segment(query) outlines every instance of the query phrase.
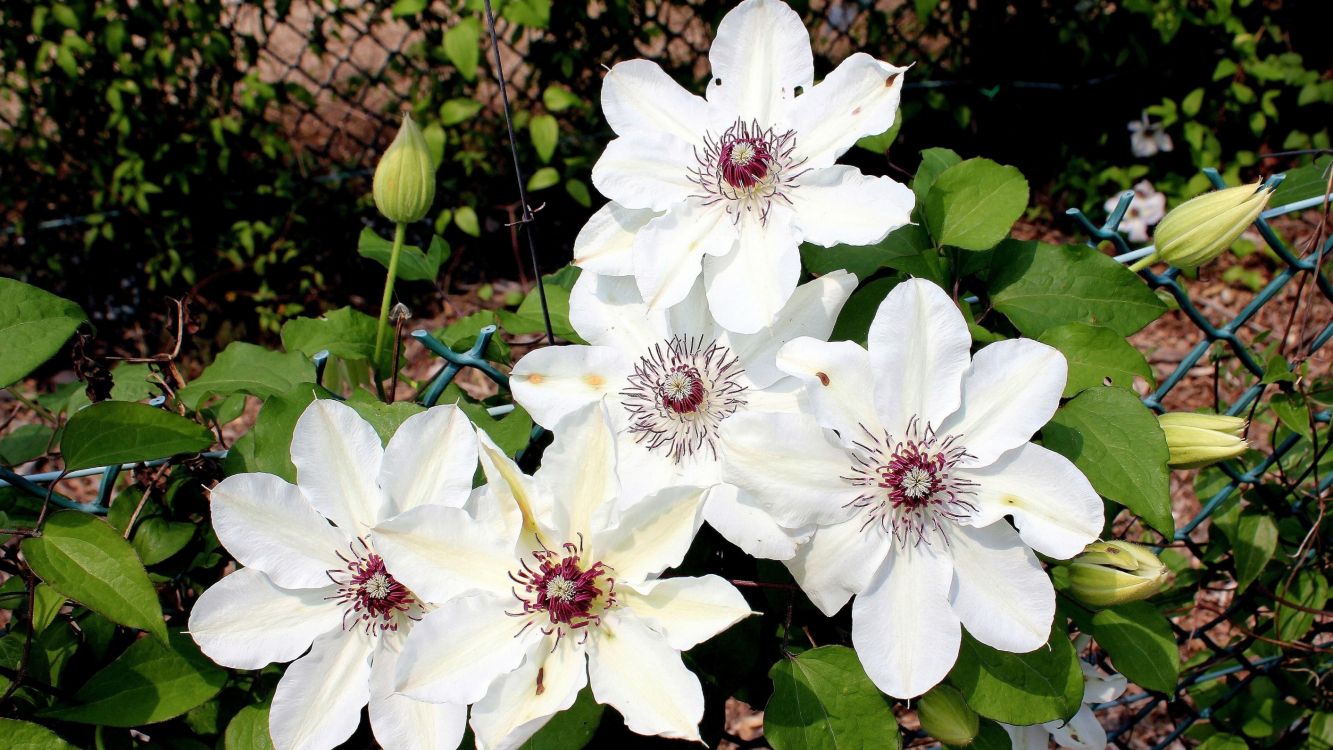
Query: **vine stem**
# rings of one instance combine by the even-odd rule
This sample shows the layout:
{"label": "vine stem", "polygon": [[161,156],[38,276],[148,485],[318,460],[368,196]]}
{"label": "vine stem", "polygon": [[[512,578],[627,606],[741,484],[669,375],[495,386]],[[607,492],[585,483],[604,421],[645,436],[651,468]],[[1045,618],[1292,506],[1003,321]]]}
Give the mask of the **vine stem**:
{"label": "vine stem", "polygon": [[386,334],[388,330],[388,321],[392,296],[399,258],[405,239],[406,224],[400,222],[396,223],[395,232],[381,305],[372,368],[378,367]]}

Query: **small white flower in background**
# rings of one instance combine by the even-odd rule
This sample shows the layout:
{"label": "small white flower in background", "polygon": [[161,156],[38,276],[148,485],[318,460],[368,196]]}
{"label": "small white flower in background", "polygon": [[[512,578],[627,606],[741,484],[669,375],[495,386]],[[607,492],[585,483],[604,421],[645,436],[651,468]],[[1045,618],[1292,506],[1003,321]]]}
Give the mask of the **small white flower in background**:
{"label": "small white flower in background", "polygon": [[481,750],[505,750],[519,747],[559,711],[569,708],[586,684],[598,701],[616,707],[634,732],[696,741],[705,703],[698,678],[685,667],[680,654],[752,613],[741,594],[718,576],[659,578],[660,572],[681,562],[698,528],[698,507],[689,490],[669,489],[639,504],[624,506],[616,473],[616,443],[603,404],[594,402],[566,418],[535,476],[526,476],[482,433],[478,433],[487,485],[475,493],[467,508],[421,507],[379,526],[372,537],[399,579],[431,601],[444,602],[413,628],[398,666],[396,690],[421,700],[472,705],[471,724]]}
{"label": "small white flower in background", "polygon": [[466,706],[424,704],[393,693],[392,679],[407,633],[431,606],[398,579],[366,536],[376,525],[410,508],[426,505],[461,506],[468,499],[477,461],[476,437],[465,415],[453,406],[436,407],[405,420],[385,448],[372,427],[345,404],[317,398],[297,421],[290,449],[298,484],[264,473],[237,474],[223,480],[211,492],[212,521],[220,542],[244,566],[202,593],[191,615],[188,630],[203,652],[222,666],[249,670],[295,659],[277,685],[270,714],[270,734],[277,750],[323,750],[339,745],[355,731],[367,702],[374,736],[384,748],[456,748],[466,726]]}
{"label": "small white flower in background", "polygon": [[[1161,221],[1166,212],[1166,198],[1164,194],[1156,190],[1148,180],[1142,180],[1135,185],[1133,190],[1134,194],[1130,204],[1118,227],[1119,231],[1126,233],[1131,242],[1140,243],[1148,242],[1149,236],[1149,229]],[[1108,213],[1114,210],[1120,201],[1118,195],[1107,200],[1104,204],[1104,208]]]}
{"label": "small white flower in background", "polygon": [[1131,134],[1131,149],[1134,156],[1140,158],[1149,158],[1160,152],[1165,153],[1173,151],[1173,143],[1170,135],[1166,133],[1160,123],[1151,123],[1145,110],[1139,120],[1128,122],[1127,127]]}
{"label": "small white flower in background", "polygon": [[[1128,683],[1124,676],[1114,673],[1108,675],[1093,664],[1080,660],[1085,682],[1083,706],[1068,722],[1054,721],[1032,726],[1014,726],[1000,723],[1010,737],[1013,750],[1048,750],[1050,741],[1054,740],[1058,746],[1070,750],[1104,750],[1107,745],[1107,735],[1093,711],[1093,705],[1115,700],[1125,692]],[[1076,641],[1076,647],[1081,651],[1090,639],[1082,634]]]}
{"label": "small white flower in background", "polygon": [[880,689],[901,699],[920,695],[939,682],[954,664],[961,641],[960,624],[982,643],[1011,652],[1029,652],[1047,643],[1055,608],[1054,588],[1032,550],[1060,559],[1074,556],[1099,535],[1103,521],[1102,502],[1081,472],[1067,458],[1027,441],[1056,411],[1066,379],[1066,363],[1059,350],[1021,337],[990,344],[969,358],[971,339],[963,316],[943,290],[924,280],[910,280],[897,285],[879,307],[869,330],[869,351],[854,343],[795,339],[780,350],[777,367],[804,380],[814,415],[745,413],[726,421],[721,430],[724,477],[789,528],[818,527],[786,566],[812,600],[826,615],[835,615],[853,595],[852,642],[869,676]]}
{"label": "small white flower in background", "polygon": [[856,276],[840,270],[798,287],[773,325],[754,334],[733,334],[722,329],[707,311],[702,283],[697,283],[683,302],[666,310],[648,310],[631,278],[599,276],[585,271],[570,294],[570,319],[576,331],[593,346],[546,347],[527,354],[514,366],[510,382],[515,399],[540,423],[560,432],[557,422],[588,403],[607,399],[617,441],[618,474],[627,497],[642,498],[672,486],[694,486],[697,502],[704,502],[704,520],[750,555],[784,560],[795,553],[795,539],[755,506],[738,499],[734,488],[723,484],[716,443],[719,426],[734,415],[748,410],[795,411],[799,382],[777,369],[775,359],[780,346],[799,336],[827,339],[846,299],[856,287]]}
{"label": "small white flower in background", "polygon": [[687,93],[653,62],[635,59],[618,64],[606,75],[601,98],[606,118],[617,135],[592,169],[594,185],[613,202],[596,212],[575,241],[575,264],[595,273],[618,276],[633,275],[651,310],[679,304],[702,273],[709,308],[717,322],[729,330],[751,334],[770,324],[792,294],[800,274],[799,245],[804,241],[824,246],[873,244],[908,221],[915,199],[910,189],[885,177],[871,177],[834,162],[860,138],[885,132],[894,122],[905,70],[860,53],[853,54],[816,86],[809,37],[797,13],[779,0],[745,0],[723,18],[709,55],[712,72],[706,99]]}

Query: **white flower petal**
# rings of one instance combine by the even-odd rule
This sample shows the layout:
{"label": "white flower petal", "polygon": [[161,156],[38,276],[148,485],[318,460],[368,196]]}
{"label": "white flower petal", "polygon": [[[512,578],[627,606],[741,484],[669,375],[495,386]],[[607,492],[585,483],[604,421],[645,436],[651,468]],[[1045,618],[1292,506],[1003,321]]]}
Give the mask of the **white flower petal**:
{"label": "white flower petal", "polygon": [[549,638],[535,640],[528,648],[522,664],[515,670],[500,677],[483,699],[472,707],[471,725],[476,737],[478,750],[516,750],[526,742],[557,713],[573,705],[579,692],[588,682],[587,659],[583,648],[567,641],[553,650]]}
{"label": "white flower petal", "polygon": [[633,261],[634,273],[642,296],[650,310],[662,309],[676,304],[686,298],[700,273],[704,256],[733,254],[738,241],[737,228],[723,209],[717,206],[703,206],[699,199],[692,198],[649,223],[639,234],[635,244]]}
{"label": "white flower petal", "polygon": [[857,52],[848,57],[824,79],[790,104],[788,121],[797,132],[796,146],[798,154],[807,159],[805,167],[818,169],[832,164],[862,137],[883,133],[892,127],[898,107],[906,69],[880,61],[865,53]]}
{"label": "white flower petal", "polygon": [[337,555],[347,549],[349,537],[333,526],[313,508],[297,487],[274,475],[258,473],[242,473],[226,478],[212,489],[210,503],[213,527],[224,547],[243,565],[264,571],[281,587],[294,589],[323,587],[329,585],[328,570],[343,567]]}
{"label": "white flower petal", "polygon": [[1000,725],[1010,737],[1012,750],[1049,750],[1050,742],[1050,734],[1042,725],[1020,726],[1014,726],[1001,723]]}
{"label": "white flower petal", "polygon": [[369,700],[371,638],[355,630],[350,632],[337,631],[326,634],[315,641],[309,653],[289,666],[277,686],[270,711],[270,735],[276,750],[324,750],[338,746],[354,732],[360,723],[361,710]]}
{"label": "white flower petal", "polygon": [[636,440],[643,433],[630,433],[623,419],[617,423],[617,460],[616,473],[621,483],[621,494],[619,502],[622,506],[635,503],[654,494],[669,486],[691,486],[697,495],[696,504],[702,503],[702,496],[708,487],[720,481],[720,464],[704,449],[677,465],[664,445],[651,450],[647,443]]}
{"label": "white flower petal", "polygon": [[297,473],[297,485],[313,507],[352,537],[361,536],[378,521],[387,504],[376,480],[381,468],[383,452],[380,440],[372,427],[349,407],[335,399],[315,399],[297,421],[291,445],[291,457]]}
{"label": "white flower petal", "polygon": [[656,131],[672,135],[687,143],[699,142],[708,126],[708,106],[705,100],[686,91],[655,63],[644,59],[636,59],[617,63],[605,76],[601,93],[602,109],[608,123],[617,134],[622,136],[648,131]]}
{"label": "white flower petal", "polygon": [[550,428],[578,409],[599,401],[608,394],[616,394],[625,387],[627,376],[633,372],[632,367],[622,352],[611,347],[571,345],[567,346],[551,346],[531,351],[520,359],[510,374],[510,386],[514,399],[525,408],[537,423]]}
{"label": "white flower petal", "polygon": [[477,430],[480,461],[487,483],[483,492],[474,494],[467,507],[474,517],[489,524],[496,529],[505,528],[502,539],[516,539],[516,550],[528,551],[540,547],[543,542],[543,529],[550,529],[554,502],[547,488],[531,476],[524,474],[514,461],[503,452],[483,430]]}
{"label": "white flower petal", "polygon": [[468,497],[477,467],[477,444],[473,427],[464,413],[454,405],[441,405],[412,416],[402,423],[387,445],[379,474],[379,484],[389,495],[390,507],[383,515],[389,517],[421,505],[434,504],[462,507]]}
{"label": "white flower petal", "polygon": [[669,337],[666,312],[650,311],[640,294],[636,279],[629,275],[624,276],[619,277],[585,273],[577,280],[570,294],[570,320],[575,330],[590,344],[615,348],[628,355],[646,351],[648,347]]}
{"label": "white flower petal", "polygon": [[955,664],[961,641],[959,621],[948,603],[948,596],[953,570],[948,558],[924,543],[913,547],[899,548],[890,556],[870,587],[856,597],[852,610],[853,625],[852,638],[856,652],[868,675],[877,687],[892,696],[906,699],[921,695],[940,682]]}
{"label": "white flower petal", "polygon": [[507,615],[506,610],[515,611],[520,605],[512,595],[504,596],[488,593],[479,594],[451,599],[427,614],[411,630],[398,663],[394,681],[394,690],[411,698],[434,703],[470,704],[481,699],[496,679],[516,669],[532,641],[542,639],[538,626],[529,627],[519,635],[526,619]]}
{"label": "white flower petal", "polygon": [[1026,653],[1042,646],[1048,641],[1055,609],[1055,593],[1049,578],[1036,557],[1007,523],[998,522],[982,528],[956,526],[949,535],[955,578],[949,595],[953,610],[971,635],[993,648],[1016,653]]}
{"label": "white flower petal", "polygon": [[773,324],[755,334],[730,334],[728,340],[733,353],[739,357],[748,377],[757,388],[765,388],[781,378],[784,373],[776,365],[777,352],[788,342],[799,337],[810,337],[820,340],[827,339],[845,302],[858,285],[856,276],[845,271],[836,271],[796,287],[789,300],[779,312]]}
{"label": "white flower petal", "polygon": [[800,273],[799,247],[801,236],[794,223],[794,213],[786,206],[772,205],[763,224],[755,217],[744,217],[739,224],[739,240],[734,251],[722,257],[711,257],[704,261],[703,268],[710,311],[721,327],[737,333],[754,333],[773,323],[794,292]]}
{"label": "white flower petal", "polygon": [[633,274],[632,251],[637,233],[660,213],[648,209],[630,209],[613,202],[609,202],[592,215],[576,237],[573,252],[573,264],[588,272],[616,276],[624,276]]}
{"label": "white flower petal", "polygon": [[[550,489],[557,500],[552,521],[553,530],[564,538],[556,540],[556,544],[573,541],[581,535],[587,540],[594,530],[605,528],[609,521],[613,502],[620,493],[620,483],[616,476],[616,438],[606,406],[599,401],[578,409],[562,420],[553,443],[544,453],[541,466],[533,476]],[[585,551],[589,558],[601,553],[586,545]]]}
{"label": "white flower petal", "polygon": [[963,459],[968,466],[985,466],[996,460],[1002,453],[1026,443],[1038,429],[1050,419],[1058,406],[1067,378],[1067,363],[1062,353],[1053,347],[1030,339],[1021,338],[995,342],[979,350],[962,379],[961,408],[937,427],[940,434],[961,435],[960,444],[966,447],[969,457]]}
{"label": "white flower petal", "polygon": [[699,188],[690,179],[690,169],[696,162],[693,150],[685,141],[662,133],[640,132],[612,140],[592,169],[592,180],[596,188],[606,197],[629,209],[648,209],[662,211],[682,202]]}
{"label": "white flower petal", "polygon": [[458,596],[478,591],[506,594],[511,583],[507,574],[519,564],[513,550],[516,533],[497,522],[497,516],[476,519],[464,509],[441,506],[421,506],[380,524],[372,533],[371,538],[377,552],[384,559],[386,568],[397,580],[428,602],[441,603]]}
{"label": "white flower petal", "polygon": [[958,408],[961,378],[968,365],[971,337],[961,312],[940,287],[926,280],[912,279],[897,285],[879,307],[869,329],[868,344],[870,366],[875,375],[874,402],[886,430],[900,438],[914,417],[923,429],[928,424],[937,427]]}
{"label": "white flower petal", "polygon": [[852,166],[834,165],[821,169],[813,170],[799,179],[799,183],[789,194],[803,240],[829,248],[839,244],[868,245],[880,242],[893,230],[909,223],[916,196],[910,188],[887,177],[867,176]]}
{"label": "white flower petal", "polygon": [[626,585],[616,591],[623,596],[624,604],[636,615],[665,636],[667,643],[677,651],[684,651],[720,633],[742,619],[754,614],[741,593],[725,579],[714,574],[696,578],[688,577],[652,580],[635,586]]}
{"label": "white flower petal", "polygon": [[749,495],[741,496],[735,486],[724,484],[713,486],[704,505],[704,520],[730,542],[741,548],[747,555],[766,559],[787,560],[796,554],[798,545],[806,539],[809,535],[786,529],[779,524],[766,512],[757,506]]}
{"label": "white flower petal", "polygon": [[613,569],[616,580],[634,585],[679,564],[684,557],[701,523],[701,510],[697,487],[669,487],[621,510],[617,526],[597,532],[596,528],[589,545],[596,551],[586,557],[591,560],[600,560]]}
{"label": "white flower petal", "polygon": [[301,655],[318,636],[341,628],[343,612],[328,598],[336,593],[336,587],[329,585],[321,589],[290,590],[277,587],[265,574],[254,568],[243,568],[228,575],[206,590],[197,601],[190,615],[188,628],[191,636],[208,657],[222,666],[240,669],[257,669],[271,663],[291,661]]}
{"label": "white flower petal", "polygon": [[870,436],[881,438],[883,429],[871,404],[876,382],[867,351],[856,343],[847,341],[827,342],[807,337],[792,340],[780,349],[776,362],[779,369],[797,378],[805,385],[807,398],[820,425],[837,431],[845,442],[858,441]]}
{"label": "white flower petal", "polygon": [[1043,724],[1043,728],[1050,732],[1051,738],[1061,747],[1070,750],[1104,750],[1107,745],[1107,735],[1091,708],[1085,705],[1066,723],[1056,721]]}
{"label": "white flower petal", "polygon": [[747,121],[756,120],[763,126],[773,124],[775,116],[782,112],[784,103],[792,100],[798,87],[809,88],[813,81],[813,57],[808,34],[799,15],[784,3],[777,0],[745,0],[723,17],[709,52],[712,76],[706,92],[709,103],[722,106],[734,117]]}
{"label": "white flower petal", "polygon": [[808,597],[825,615],[832,617],[840,611],[851,597],[864,591],[891,551],[889,537],[873,525],[865,529],[865,520],[858,515],[845,522],[819,528],[814,531],[808,542],[799,547],[795,556],[784,563]]}
{"label": "white flower petal", "polygon": [[1041,553],[1057,559],[1067,559],[1081,552],[1085,546],[1098,538],[1104,523],[1104,509],[1101,500],[1082,472],[1063,456],[1038,445],[1028,443],[1004,454],[991,465],[978,469],[957,469],[958,477],[977,483],[976,494],[967,499],[979,508],[969,523],[986,527],[1007,515],[1012,517],[1024,543]]}
{"label": "white flower petal", "polygon": [[1083,703],[1091,704],[1107,702],[1119,698],[1126,690],[1128,683],[1127,678],[1118,673],[1104,674],[1095,666],[1085,661],[1080,661],[1080,666],[1084,674],[1085,683]]}
{"label": "white flower petal", "polygon": [[394,681],[399,653],[387,647],[381,647],[375,656],[371,674],[369,708],[370,723],[376,740],[382,747],[394,750],[433,750],[455,748],[459,745],[467,725],[467,706],[463,705],[426,703],[394,693]]}
{"label": "white flower petal", "polygon": [[704,711],[703,693],[698,678],[684,666],[679,651],[667,643],[666,638],[629,611],[617,610],[605,617],[601,625],[591,636],[588,648],[590,681],[594,695],[599,702],[610,704],[622,714],[629,729],[640,734],[699,741],[698,726]]}

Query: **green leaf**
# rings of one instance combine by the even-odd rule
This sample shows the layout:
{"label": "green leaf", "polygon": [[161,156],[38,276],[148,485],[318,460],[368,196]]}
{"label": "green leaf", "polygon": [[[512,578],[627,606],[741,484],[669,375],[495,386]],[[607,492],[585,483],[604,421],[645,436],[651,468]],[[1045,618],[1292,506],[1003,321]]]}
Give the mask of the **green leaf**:
{"label": "green leaf", "polygon": [[475,237],[480,237],[480,227],[478,217],[475,210],[470,206],[461,206],[455,210],[454,221],[458,228],[466,234]]}
{"label": "green leaf", "polygon": [[927,197],[934,183],[940,174],[950,167],[960,163],[962,159],[958,154],[949,149],[943,148],[932,148],[921,151],[921,162],[915,175],[911,187],[916,196],[916,206],[923,213]]}
{"label": "green leaf", "polygon": [[290,482],[295,482],[295,469],[290,457],[290,445],[296,423],[304,410],[316,397],[326,398],[332,395],[313,383],[302,383],[294,386],[286,392],[266,399],[256,419],[256,423],[250,434],[254,436],[253,453],[247,461],[247,470],[274,474]]}
{"label": "green leaf", "polygon": [[1209,737],[1197,746],[1195,750],[1249,750],[1249,745],[1244,738],[1228,733],[1218,733]]}
{"label": "green leaf", "polygon": [[1271,516],[1247,513],[1241,516],[1232,544],[1238,587],[1238,592],[1244,591],[1258,576],[1272,558],[1276,550],[1279,535],[1277,526]]}
{"label": "green leaf", "polygon": [[21,549],[34,572],[54,590],[121,625],[151,632],[163,642],[167,641],[167,632],[156,593],[142,565],[129,543],[103,521],[80,511],[68,510],[54,513],[47,519],[41,536],[23,540]]}
{"label": "green leaf", "polygon": [[1285,178],[1270,198],[1269,205],[1275,207],[1323,195],[1327,187],[1327,175],[1326,171],[1333,160],[1333,156],[1324,156],[1310,164],[1287,171]]}
{"label": "green leaf", "polygon": [[981,158],[974,158],[946,168],[935,180],[925,201],[925,213],[930,231],[937,243],[976,251],[988,249],[1005,238],[1013,224],[1026,210],[1029,192],[1027,182],[1018,169]]}
{"label": "green leaf", "polygon": [[964,632],[958,659],[947,679],[963,693],[968,704],[981,715],[1007,724],[1026,725],[1069,719],[1081,708],[1084,686],[1083,674],[1068,636],[1058,622],[1047,645],[1025,654],[1015,654],[991,648]]}
{"label": "green leaf", "polygon": [[50,709],[41,714],[58,720],[114,727],[131,727],[163,721],[179,715],[207,701],[219,692],[228,674],[204,656],[188,635],[173,631],[167,645],[152,639],[140,639],[131,644],[121,656],[92,676],[72,698],[77,705]]}
{"label": "green leaf", "polygon": [[[497,316],[503,328],[511,334],[524,334],[545,332],[540,295],[535,288],[526,296],[515,312],[497,311]],[[574,330],[569,320],[569,290],[553,282],[554,273],[543,277],[545,285],[546,299],[553,330],[556,335],[569,340],[579,342],[583,341]]]}
{"label": "green leaf", "polygon": [[982,719],[980,726],[980,731],[972,743],[966,746],[970,750],[1013,750],[1012,740],[1003,727],[998,723],[989,719]]}
{"label": "green leaf", "polygon": [[557,714],[524,744],[520,746],[520,750],[581,750],[590,742],[600,723],[605,707],[594,699],[590,688],[586,687],[580,691],[576,700],[570,708]]}
{"label": "green leaf", "polygon": [[80,410],[71,417],[62,435],[62,451],[67,471],[120,463],[136,462],[207,450],[213,444],[214,436],[208,428],[163,409],[132,402],[104,401]]}
{"label": "green leaf", "polygon": [[1069,366],[1069,373],[1063,396],[1071,397],[1083,390],[1109,384],[1128,388],[1132,387],[1135,376],[1143,377],[1150,385],[1155,386],[1152,369],[1141,352],[1131,345],[1118,333],[1108,328],[1077,322],[1048,328],[1037,339],[1060,350],[1065,356]]}
{"label": "green leaf", "polygon": [[273,746],[269,733],[269,706],[249,705],[239,710],[228,724],[224,736],[224,750],[272,750]]}
{"label": "green leaf", "polygon": [[113,386],[111,392],[111,399],[119,401],[141,401],[159,395],[161,391],[155,383],[152,367],[145,363],[122,362],[112,369]]}
{"label": "green leaf", "polygon": [[393,17],[398,18],[417,15],[423,11],[427,5],[427,0],[397,0],[394,5],[392,11]]}
{"label": "green leaf", "polygon": [[1174,533],[1174,523],[1171,513],[1169,473],[1166,464],[1169,455],[1164,434],[1152,412],[1131,392],[1122,388],[1104,387],[1085,390],[1059,409],[1042,431],[1045,446],[1069,458],[1086,476],[1099,494],[1128,508],[1168,538]]}
{"label": "green leaf", "polygon": [[909,224],[895,230],[878,243],[864,246],[838,245],[828,249],[805,242],[801,247],[802,262],[813,274],[822,275],[837,270],[847,270],[863,281],[881,268],[887,267],[944,284],[945,276],[938,253],[925,230],[918,225]]}
{"label": "green leaf", "polygon": [[560,183],[560,176],[558,171],[552,167],[544,167],[537,170],[529,179],[526,187],[528,191],[536,192],[553,186]]}
{"label": "green leaf", "polygon": [[1150,602],[1138,601],[1099,611],[1092,618],[1092,635],[1100,646],[1106,650],[1116,670],[1132,681],[1148,689],[1169,693],[1175,690],[1178,681],[1180,665],[1179,651],[1169,622]]}
{"label": "green leaf", "polygon": [[572,107],[581,105],[583,100],[566,88],[552,85],[547,87],[543,93],[543,104],[548,111],[555,112],[560,112]]}
{"label": "green leaf", "polygon": [[[1307,568],[1299,571],[1290,589],[1278,593],[1282,598],[1306,609],[1323,610],[1328,600],[1329,587],[1326,579],[1320,572]],[[1314,625],[1314,615],[1284,604],[1278,604],[1275,608],[1275,618],[1277,622],[1277,638],[1285,642],[1293,642],[1304,636]]]}
{"label": "green leaf", "polygon": [[39,582],[34,590],[33,597],[34,609],[32,627],[32,633],[40,634],[52,623],[65,603],[66,599],[47,584]]}
{"label": "green leaf", "polygon": [[764,739],[776,750],[835,750],[843,748],[873,748],[891,750],[901,746],[901,736],[889,702],[870,681],[853,650],[842,646],[824,646],[778,661],[768,673],[775,687],[765,709]]}
{"label": "green leaf", "polygon": [[865,136],[859,139],[855,145],[861,148],[880,154],[885,154],[895,140],[900,130],[902,123],[901,111],[895,113],[894,123],[889,129],[880,134]]}
{"label": "green leaf", "polygon": [[546,28],[549,23],[551,7],[551,0],[508,0],[501,10],[501,16],[513,23],[531,28]]}
{"label": "green leaf", "polygon": [[533,425],[530,415],[521,407],[517,407],[511,412],[498,418],[490,416],[484,405],[460,400],[458,406],[475,426],[486,433],[506,455],[513,456],[526,447],[529,441]]}
{"label": "green leaf", "polygon": [[530,118],[528,126],[529,133],[538,156],[543,163],[549,163],[553,155],[558,141],[559,131],[559,124],[552,115],[544,114]]}
{"label": "green leaf", "polygon": [[[295,318],[284,324],[281,333],[283,347],[290,352],[299,352],[310,358],[321,350],[326,350],[333,356],[348,360],[363,360],[369,362],[373,357],[378,323],[376,319],[350,307],[344,307],[333,311],[320,318]],[[381,371],[386,371],[392,358],[392,349],[387,349],[382,355]]]}
{"label": "green leaf", "polygon": [[443,48],[446,56],[464,78],[470,82],[475,80],[480,56],[480,23],[476,17],[469,17],[460,20],[454,27],[445,32],[443,40]]}
{"label": "green leaf", "polygon": [[78,750],[77,747],[65,741],[51,730],[43,726],[29,722],[6,718],[0,718],[0,737],[4,737],[6,750]]}
{"label": "green leaf", "polygon": [[876,312],[886,296],[900,281],[895,278],[880,278],[853,292],[841,310],[829,339],[831,341],[853,341],[863,346],[867,343],[868,329]]}
{"label": "green leaf", "polygon": [[[449,258],[451,253],[448,243],[438,236],[433,236],[428,252],[424,252],[418,247],[406,244],[400,249],[397,278],[404,281],[428,281],[433,282],[438,278],[440,265]],[[357,249],[358,255],[375,261],[387,270],[392,254],[392,242],[379,237],[371,228],[367,227],[361,231]]]}
{"label": "green leaf", "polygon": [[191,409],[197,409],[200,403],[210,395],[227,395],[242,393],[264,398],[290,390],[295,384],[314,381],[314,365],[308,358],[298,352],[282,353],[244,342],[236,341],[228,345],[200,376],[186,386],[179,394],[180,401]]}
{"label": "green leaf", "polygon": [[5,353],[0,359],[0,387],[6,387],[18,381],[56,354],[78,327],[88,318],[77,304],[11,278],[0,277],[0,351]]}
{"label": "green leaf", "polygon": [[193,537],[196,525],[186,522],[172,521],[158,516],[142,519],[135,530],[132,540],[133,546],[144,565],[154,565],[167,559],[183,549]]}
{"label": "green leaf", "polygon": [[412,416],[425,411],[424,407],[416,403],[408,401],[385,404],[366,391],[358,390],[345,403],[355,411],[372,426],[382,443],[386,444],[403,422]]}
{"label": "green leaf", "polygon": [[469,98],[453,98],[440,105],[439,114],[443,125],[450,126],[458,124],[469,119],[482,109],[483,103]]}
{"label": "green leaf", "polygon": [[18,427],[0,439],[0,464],[12,467],[25,463],[44,454],[54,434],[50,427],[40,424],[26,424]]}
{"label": "green leaf", "polygon": [[566,191],[577,203],[588,209],[591,205],[591,196],[586,183],[581,180],[575,179],[570,179],[565,182]]}
{"label": "green leaf", "polygon": [[1269,406],[1284,426],[1296,433],[1305,437],[1308,442],[1311,438],[1310,406],[1303,395],[1299,393],[1280,393],[1275,394],[1269,401]]}
{"label": "green leaf", "polygon": [[1166,305],[1132,272],[1106,255],[1085,246],[1058,246],[1028,241],[1009,240],[1000,244],[995,251],[988,285],[995,308],[1008,317],[1020,331],[1029,336],[1040,336],[1046,329],[1072,322],[1082,322],[1109,328],[1122,336],[1129,336],[1157,318],[1166,310]]}

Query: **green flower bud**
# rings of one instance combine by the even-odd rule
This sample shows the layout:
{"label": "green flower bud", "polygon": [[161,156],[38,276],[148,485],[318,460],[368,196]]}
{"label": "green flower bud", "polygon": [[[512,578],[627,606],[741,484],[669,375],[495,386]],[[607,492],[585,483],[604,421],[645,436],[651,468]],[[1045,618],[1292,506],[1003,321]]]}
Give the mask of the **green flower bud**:
{"label": "green flower bud", "polygon": [[411,223],[422,219],[431,207],[435,197],[435,169],[429,147],[422,132],[409,115],[404,115],[403,123],[395,138],[378,163],[373,177],[373,199],[380,213],[395,223]]}
{"label": "green flower bud", "polygon": [[1172,413],[1159,416],[1159,422],[1165,434],[1170,455],[1167,463],[1174,468],[1198,468],[1241,455],[1250,447],[1243,437],[1247,422],[1239,417],[1212,414]]}
{"label": "green flower bud", "polygon": [[1148,598],[1166,588],[1170,579],[1169,569],[1147,548],[1130,542],[1114,540],[1094,542],[1068,564],[1070,590],[1081,601],[1095,607],[1108,607]]}
{"label": "green flower bud", "polygon": [[959,691],[947,685],[940,684],[933,688],[918,700],[917,711],[922,730],[946,745],[963,746],[971,744],[979,732],[980,726],[979,716],[966,702]]}
{"label": "green flower bud", "polygon": [[1266,206],[1272,190],[1263,188],[1261,182],[1248,185],[1219,190],[1196,197],[1180,205],[1165,216],[1154,232],[1155,252],[1132,266],[1133,271],[1160,260],[1182,269],[1197,268],[1225,252],[1249,225],[1254,222]]}

